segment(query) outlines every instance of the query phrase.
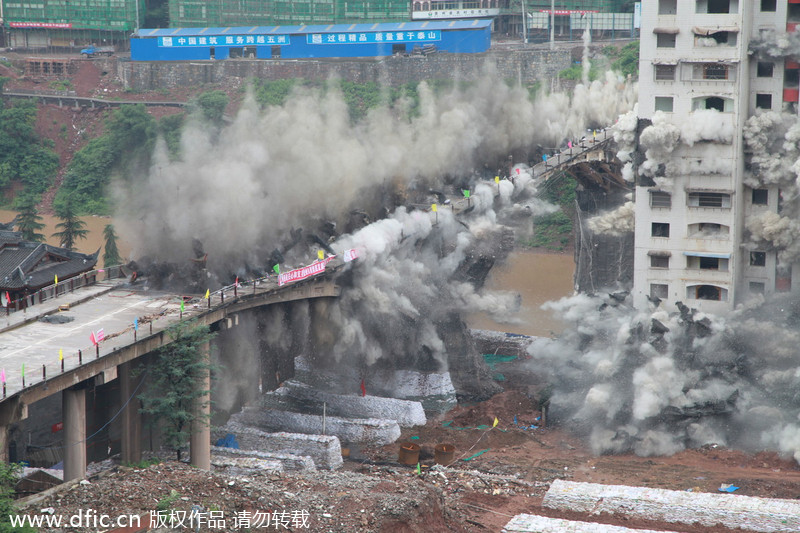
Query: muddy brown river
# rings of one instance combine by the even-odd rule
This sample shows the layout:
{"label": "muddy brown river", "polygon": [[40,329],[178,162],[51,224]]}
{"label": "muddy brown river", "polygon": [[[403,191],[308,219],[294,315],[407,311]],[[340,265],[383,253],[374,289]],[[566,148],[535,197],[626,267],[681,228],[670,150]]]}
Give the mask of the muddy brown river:
{"label": "muddy brown river", "polygon": [[521,250],[512,253],[506,263],[493,269],[487,282],[487,289],[509,290],[519,292],[522,297],[522,306],[520,312],[514,317],[520,323],[506,324],[496,322],[484,314],[473,314],[468,317],[467,322],[471,328],[496,330],[505,332],[541,336],[549,336],[553,333],[560,333],[564,326],[550,311],[541,310],[540,306],[546,302],[556,300],[572,294],[574,266],[572,253],[545,253]]}

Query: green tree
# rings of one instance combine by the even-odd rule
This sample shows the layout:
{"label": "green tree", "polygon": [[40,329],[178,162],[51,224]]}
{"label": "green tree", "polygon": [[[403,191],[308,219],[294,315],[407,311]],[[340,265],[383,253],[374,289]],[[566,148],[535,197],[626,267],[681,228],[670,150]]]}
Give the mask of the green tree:
{"label": "green tree", "polygon": [[61,210],[56,213],[57,217],[62,221],[55,225],[62,230],[55,233],[51,236],[58,238],[61,246],[70,250],[74,249],[75,243],[78,239],[86,239],[87,231],[85,222],[76,215],[71,202],[67,201]]}
{"label": "green tree", "polygon": [[42,217],[38,215],[38,211],[36,207],[37,197],[29,194],[19,198],[17,204],[19,210],[19,214],[17,220],[17,228],[24,238],[31,241],[40,242],[44,241],[45,236],[37,232],[46,226],[41,222]]}
{"label": "green tree", "polygon": [[208,326],[197,324],[195,320],[179,323],[169,327],[166,335],[174,341],[156,350],[153,358],[146,370],[150,377],[150,382],[147,391],[139,396],[143,404],[141,412],[151,417],[151,424],[160,425],[163,433],[164,444],[176,452],[177,460],[181,460],[181,450],[189,438],[192,423],[210,424],[210,417],[197,414],[195,404],[204,400],[211,392],[203,386],[203,376],[215,369],[204,354],[205,346],[214,336],[210,331]]}
{"label": "green tree", "polygon": [[634,41],[620,48],[609,46],[604,47],[603,52],[608,58],[612,60],[611,67],[614,70],[626,76],[638,77],[639,53],[640,44],[639,41]]}
{"label": "green tree", "polygon": [[113,224],[109,224],[104,227],[103,234],[105,240],[105,244],[103,258],[104,266],[110,266],[119,265],[121,262],[116,242],[117,238]]}
{"label": "green tree", "polygon": [[71,201],[77,214],[91,213],[100,214],[108,213],[110,209],[106,195],[106,187],[115,172],[119,172],[123,175],[134,176],[141,174],[149,165],[155,140],[158,134],[157,123],[141,104],[120,107],[106,121],[106,133],[102,136],[91,140],[86,146],[76,153],[65,172],[64,181],[56,196],[54,203],[56,210],[63,209],[67,201]]}
{"label": "green tree", "polygon": [[35,532],[36,530],[30,526],[20,527],[13,527],[10,520],[10,516],[18,514],[17,510],[14,504],[14,486],[18,479],[19,472],[21,468],[20,464],[0,462],[0,533],[19,532]]}
{"label": "green tree", "polygon": [[212,90],[201,93],[193,103],[193,107],[199,108],[204,119],[213,124],[218,126],[222,124],[224,113],[229,101],[227,94],[223,91],[219,90]]}
{"label": "green tree", "polygon": [[[42,140],[35,131],[37,108],[33,101],[23,101],[7,107],[0,103],[0,188],[4,188],[12,181],[22,182],[26,187],[26,192],[42,193],[49,187],[58,168],[58,157],[52,149],[52,143]],[[0,79],[0,89],[3,83]]]}

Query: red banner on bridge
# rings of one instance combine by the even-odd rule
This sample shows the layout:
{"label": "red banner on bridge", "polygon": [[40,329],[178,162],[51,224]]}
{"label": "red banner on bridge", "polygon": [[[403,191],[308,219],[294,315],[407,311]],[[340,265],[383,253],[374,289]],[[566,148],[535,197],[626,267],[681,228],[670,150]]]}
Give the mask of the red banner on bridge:
{"label": "red banner on bridge", "polygon": [[287,283],[303,280],[323,272],[325,269],[328,262],[332,260],[335,256],[331,256],[325,259],[316,261],[310,265],[284,273],[279,274],[278,279],[279,285],[281,286]]}

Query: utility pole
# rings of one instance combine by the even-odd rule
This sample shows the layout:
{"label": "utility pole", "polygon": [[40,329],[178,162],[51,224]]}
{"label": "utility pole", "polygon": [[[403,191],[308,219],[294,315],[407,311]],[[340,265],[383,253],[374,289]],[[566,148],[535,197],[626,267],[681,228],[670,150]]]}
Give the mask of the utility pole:
{"label": "utility pole", "polygon": [[524,0],[521,0],[522,12],[522,25],[523,43],[528,44],[527,31],[527,20],[525,2]]}
{"label": "utility pole", "polygon": [[554,28],[555,6],[555,0],[551,0],[550,23],[550,50],[554,50],[555,46],[554,41],[555,32]]}
{"label": "utility pole", "polygon": [[135,14],[136,18],[135,27],[135,32],[139,33],[138,32],[138,30],[140,26],[139,13],[139,0],[134,0],[135,6]]}

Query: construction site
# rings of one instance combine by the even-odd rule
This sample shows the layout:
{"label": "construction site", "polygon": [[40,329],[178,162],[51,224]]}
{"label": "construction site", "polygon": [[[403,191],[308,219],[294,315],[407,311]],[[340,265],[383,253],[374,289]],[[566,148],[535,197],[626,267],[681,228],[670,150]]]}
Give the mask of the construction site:
{"label": "construction site", "polygon": [[[56,352],[72,330],[81,339],[66,347],[61,373],[92,372],[77,388],[49,362],[37,376],[2,370],[9,399],[38,398],[1,421],[18,458],[30,464],[17,488],[22,515],[37,519],[41,531],[253,530],[318,531],[544,531],[673,532],[796,531],[800,525],[800,469],[792,452],[793,389],[778,379],[794,367],[762,355],[789,351],[794,304],[784,299],[768,323],[758,309],[726,321],[685,306],[668,313],[655,300],[644,312],[631,304],[634,234],[627,215],[632,187],[618,154],[643,132],[624,118],[635,100],[629,80],[612,77],[530,103],[527,89],[499,84],[490,75],[442,98],[423,92],[418,116],[394,122],[390,113],[375,113],[354,127],[337,96],[298,92],[283,105],[257,110],[238,77],[216,85],[232,98],[219,138],[195,130],[181,162],[161,153],[114,217],[130,226],[136,257],[107,293],[60,310],[59,299],[32,301],[26,316],[66,315],[72,322],[18,326],[10,313],[3,360],[28,352]],[[140,343],[158,340],[167,322],[205,316],[215,335],[208,353],[215,361],[210,428],[182,450],[209,462],[194,468],[160,445],[162,434],[133,408],[144,380],[133,369],[148,365],[147,353],[122,361]],[[561,254],[574,254],[573,290],[548,306],[564,326],[551,334],[529,335],[470,328],[464,315],[479,310],[512,324],[523,303],[515,292],[489,289],[491,278],[532,230],[534,217],[555,211],[543,194],[568,178],[574,180],[573,234]],[[35,91],[47,77],[70,78],[77,97],[150,101],[152,114],[166,116],[182,109],[156,102],[188,102],[198,90],[179,83],[159,91],[129,91],[110,59],[65,63],[12,56],[16,69],[0,66],[8,91]],[[42,101],[46,114],[38,123],[66,158],[87,141],[76,132],[102,128],[103,109]],[[84,360],[74,357],[100,320],[109,338]],[[87,446],[76,478],[71,438]],[[29,349],[24,328],[35,328],[39,349]],[[73,125],[59,137],[57,123]]]}

